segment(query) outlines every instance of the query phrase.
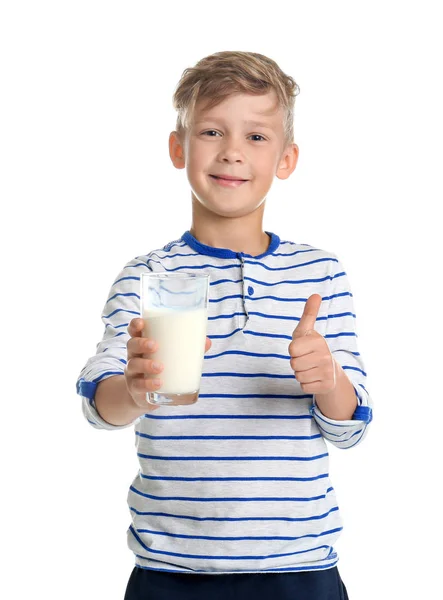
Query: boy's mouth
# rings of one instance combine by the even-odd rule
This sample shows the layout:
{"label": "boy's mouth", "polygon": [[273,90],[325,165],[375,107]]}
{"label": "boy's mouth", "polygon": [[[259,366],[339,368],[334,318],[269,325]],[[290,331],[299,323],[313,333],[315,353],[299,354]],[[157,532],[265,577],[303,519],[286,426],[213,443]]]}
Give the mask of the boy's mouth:
{"label": "boy's mouth", "polygon": [[221,175],[210,174],[210,176],[215,178],[222,179],[237,181],[247,181],[247,180],[236,176],[228,175],[221,174]]}
{"label": "boy's mouth", "polygon": [[237,187],[242,184],[249,180],[247,180],[233,177],[234,176],[216,175],[210,174],[210,177],[218,184],[227,187]]}

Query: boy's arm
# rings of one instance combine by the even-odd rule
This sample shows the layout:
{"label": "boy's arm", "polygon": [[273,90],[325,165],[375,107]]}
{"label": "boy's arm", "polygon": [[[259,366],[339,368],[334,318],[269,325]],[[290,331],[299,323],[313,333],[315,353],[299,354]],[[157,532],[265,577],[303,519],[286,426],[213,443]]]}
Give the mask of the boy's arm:
{"label": "boy's arm", "polygon": [[107,423],[116,426],[124,426],[132,424],[144,414],[159,407],[148,403],[146,407],[142,408],[136,404],[128,391],[124,375],[117,376],[109,377],[98,384],[95,395],[95,407],[99,414]]}
{"label": "boy's arm", "polygon": [[[357,341],[356,318],[352,293],[346,273],[341,262],[332,254],[337,260],[333,262],[331,288],[325,337],[333,357],[340,367],[338,373],[341,383],[339,389],[344,390],[347,399],[352,385],[356,398],[356,407],[351,418],[344,420],[336,420],[325,416],[321,411],[319,404],[316,400],[316,395],[313,396],[313,404],[311,412],[323,436],[336,446],[343,449],[353,447],[363,440],[367,432],[368,426],[372,419],[372,401],[368,391],[367,382],[367,376],[362,358],[358,350]],[[339,400],[331,395],[330,401]]]}
{"label": "boy's arm", "polygon": [[[140,316],[139,302],[140,274],[149,270],[144,259],[134,259],[125,266],[112,285],[102,313],[102,318],[105,328],[102,340],[97,346],[96,355],[89,358],[78,378],[76,386],[77,393],[82,397],[82,408],[84,416],[94,428],[111,430],[126,428],[138,421],[144,413],[149,412],[150,404],[144,411],[131,405],[131,397],[127,392],[124,374],[127,358],[127,343],[129,339],[128,326],[132,318]],[[98,408],[102,411],[101,415]]]}

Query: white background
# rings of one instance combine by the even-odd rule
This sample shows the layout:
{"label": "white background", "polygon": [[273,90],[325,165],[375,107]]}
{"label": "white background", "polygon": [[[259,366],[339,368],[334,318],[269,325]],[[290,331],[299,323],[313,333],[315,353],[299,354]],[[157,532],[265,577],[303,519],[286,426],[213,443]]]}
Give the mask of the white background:
{"label": "white background", "polygon": [[168,155],[168,136],[176,122],[171,97],[183,70],[207,55],[220,50],[243,50],[263,53],[274,59],[301,86],[295,109],[295,140],[301,150],[298,166],[288,181],[276,181],[267,198],[264,226],[283,238],[335,252],[345,265],[354,295],[359,343],[375,408],[371,429],[363,444],[345,452],[330,446],[332,479],[344,518],[344,530],[336,547],[340,556],[339,568],[351,600],[438,597],[441,571],[441,447],[442,391],[441,254],[442,152],[442,37],[436,2],[379,1],[365,2],[169,2],[61,1],[15,2],[0,4],[0,189],[2,204],[2,325],[1,536],[2,546],[0,596],[9,600],[25,598],[122,600],[134,560],[125,542],[130,516],[126,503],[127,490],[138,468],[132,428],[114,432],[94,430],[84,419],[75,387],[78,374],[102,337],[101,311],[116,275],[129,260],[176,239],[190,226],[190,193],[185,171],[174,169]]}

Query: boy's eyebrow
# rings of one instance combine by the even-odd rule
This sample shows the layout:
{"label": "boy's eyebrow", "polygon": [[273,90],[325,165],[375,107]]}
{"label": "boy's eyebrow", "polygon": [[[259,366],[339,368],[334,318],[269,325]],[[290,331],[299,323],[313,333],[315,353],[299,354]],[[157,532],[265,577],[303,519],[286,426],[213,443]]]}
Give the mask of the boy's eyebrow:
{"label": "boy's eyebrow", "polygon": [[[253,125],[270,129],[273,129],[272,125],[269,123],[253,120],[243,120],[243,124],[248,125]],[[212,117],[208,116],[209,117],[203,117],[194,122],[196,124],[209,121],[216,122],[223,124],[223,120],[221,119],[217,119],[216,117]]]}

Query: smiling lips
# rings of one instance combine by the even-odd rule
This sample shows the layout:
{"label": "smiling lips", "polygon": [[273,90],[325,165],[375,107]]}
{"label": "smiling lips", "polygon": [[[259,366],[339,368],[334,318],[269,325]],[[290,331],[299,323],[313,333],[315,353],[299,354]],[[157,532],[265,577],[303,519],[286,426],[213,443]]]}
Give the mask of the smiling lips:
{"label": "smiling lips", "polygon": [[225,187],[237,187],[249,180],[239,178],[229,175],[211,175],[210,176],[216,183]]}

